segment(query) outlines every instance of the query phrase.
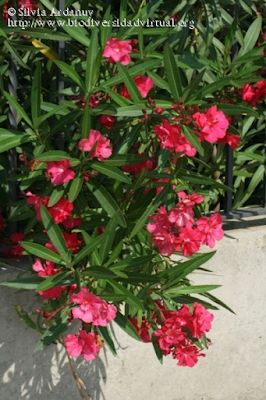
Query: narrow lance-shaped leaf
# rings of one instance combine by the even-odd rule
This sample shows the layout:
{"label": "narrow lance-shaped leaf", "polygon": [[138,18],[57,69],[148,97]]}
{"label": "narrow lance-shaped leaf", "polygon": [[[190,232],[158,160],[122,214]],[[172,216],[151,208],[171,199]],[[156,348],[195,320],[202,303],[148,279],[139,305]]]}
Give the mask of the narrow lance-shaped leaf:
{"label": "narrow lance-shaped leaf", "polygon": [[35,122],[40,115],[41,103],[41,67],[40,62],[38,62],[34,75],[33,80],[31,94],[31,111],[33,123],[35,126]]}
{"label": "narrow lance-shaped leaf", "polygon": [[10,104],[18,113],[27,124],[31,127],[33,127],[32,121],[31,120],[27,114],[24,109],[18,102],[18,101],[7,92],[4,92],[4,94]]}
{"label": "narrow lance-shaped leaf", "polygon": [[84,258],[94,251],[98,246],[106,240],[106,238],[104,234],[102,234],[93,239],[91,241],[88,245],[81,250],[79,252],[75,257],[74,260],[74,265],[81,261]]}
{"label": "narrow lance-shaped leaf", "polygon": [[122,64],[118,64],[118,68],[119,72],[122,76],[125,84],[133,101],[136,102],[137,102],[142,99],[139,91],[133,79],[130,75],[128,71]]}
{"label": "narrow lance-shaped leaf", "polygon": [[167,185],[163,190],[150,204],[137,222],[130,235],[130,239],[134,237],[142,228],[145,224],[150,214],[151,215],[157,209],[168,193],[169,191],[169,185]]}
{"label": "narrow lance-shaped leaf", "polygon": [[164,61],[165,71],[168,83],[169,83],[170,90],[172,94],[174,99],[177,100],[182,96],[183,91],[181,83],[181,79],[179,70],[176,63],[173,51],[168,43],[165,45],[164,52]]}
{"label": "narrow lance-shaped leaf", "polygon": [[101,185],[98,181],[94,179],[95,180],[88,181],[87,186],[96,198],[100,204],[103,208],[111,217],[117,212],[117,216],[119,224],[123,227],[127,226],[125,218],[122,212],[117,203],[113,197],[105,187]]}
{"label": "narrow lance-shaped leaf", "polygon": [[98,31],[96,27],[92,28],[89,48],[87,54],[86,76],[85,80],[85,84],[86,96],[89,94],[94,84],[95,78],[97,75],[98,71],[95,71],[96,66],[95,63],[98,51]]}
{"label": "narrow lance-shaped leaf", "polygon": [[115,321],[120,327],[122,329],[130,336],[135,339],[141,341],[141,339],[137,332],[135,328],[125,316],[119,312],[118,311],[116,316]]}
{"label": "narrow lance-shaped leaf", "polygon": [[25,241],[21,241],[21,246],[28,252],[36,256],[44,259],[50,261],[57,263],[64,263],[59,255],[39,244]]}
{"label": "narrow lance-shaped leaf", "polygon": [[51,241],[54,246],[58,252],[67,263],[69,260],[69,254],[67,246],[63,235],[60,229],[56,223],[55,222],[51,215],[44,205],[41,205],[40,212],[41,210],[41,215],[44,226]]}

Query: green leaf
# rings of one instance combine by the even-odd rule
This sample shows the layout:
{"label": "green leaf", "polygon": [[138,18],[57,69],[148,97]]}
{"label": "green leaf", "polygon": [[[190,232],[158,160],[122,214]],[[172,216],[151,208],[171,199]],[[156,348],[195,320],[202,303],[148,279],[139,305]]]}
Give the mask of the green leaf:
{"label": "green leaf", "polygon": [[171,185],[167,185],[160,193],[159,195],[155,197],[142,215],[137,222],[131,233],[129,238],[132,239],[142,228],[145,224],[149,216],[154,213],[154,212],[160,205],[164,200],[169,191]]}
{"label": "green leaf", "polygon": [[117,66],[118,66],[118,70],[123,79],[124,82],[133,101],[136,102],[137,102],[142,99],[142,98],[136,84],[133,79],[130,75],[127,70],[123,65],[118,63]]}
{"label": "green leaf", "polygon": [[156,256],[156,254],[152,254],[152,255],[143,256],[141,257],[137,257],[133,258],[130,256],[126,258],[120,262],[114,264],[109,267],[113,270],[123,270],[127,268],[128,269],[133,269],[141,266],[142,268]]}
{"label": "green leaf", "polygon": [[[132,78],[138,75],[140,75],[158,66],[159,63],[161,63],[161,60],[149,60],[151,61],[144,62],[136,65],[128,69],[127,70],[128,73]],[[109,79],[102,82],[101,83],[101,87],[105,88],[106,87],[112,87],[124,82],[124,78],[120,73],[115,76]]]}
{"label": "green leaf", "polygon": [[164,288],[165,289],[169,288],[176,284],[179,281],[184,278],[189,274],[212,258],[216,252],[217,251],[214,251],[209,253],[198,255],[190,260],[180,263],[176,266],[169,269],[159,274],[159,278],[166,278],[167,282]]}
{"label": "green leaf", "polygon": [[103,163],[97,162],[93,162],[91,165],[92,168],[97,171],[115,180],[129,184],[131,184],[131,181],[126,174],[117,168],[109,165],[108,166]]}
{"label": "green leaf", "polygon": [[108,283],[112,286],[116,294],[121,294],[126,295],[126,297],[125,302],[127,303],[134,308],[143,310],[143,306],[140,300],[135,296],[134,296],[132,292],[120,284],[110,279],[108,279]]}
{"label": "green leaf", "polygon": [[121,95],[115,91],[109,88],[104,88],[103,90],[121,107],[127,106],[133,103],[128,99]]}
{"label": "green leaf", "polygon": [[61,264],[63,263],[61,257],[57,254],[43,246],[39,244],[25,241],[21,241],[21,246],[29,253],[46,260],[51,261],[55,263]]}
{"label": "green leaf", "polygon": [[244,47],[240,50],[239,55],[240,56],[244,55],[246,53],[252,49],[253,49],[256,44],[260,34],[262,24],[262,20],[261,16],[258,16],[253,22],[248,29],[244,38]]}
{"label": "green leaf", "polygon": [[156,341],[152,341],[153,347],[156,355],[161,364],[163,363],[163,353],[159,345]]}
{"label": "green leaf", "polygon": [[211,300],[217,304],[221,306],[229,311],[234,314],[235,314],[235,312],[223,302],[222,301],[211,294],[210,293],[206,293],[201,295]]}
{"label": "green leaf", "polygon": [[69,325],[68,321],[69,317],[70,307],[67,307],[61,312],[59,317],[56,319],[56,323],[47,330],[42,336],[38,342],[35,348],[35,352],[42,349],[50,344],[59,338],[60,335],[67,329]]}
{"label": "green leaf", "polygon": [[252,107],[233,104],[217,104],[218,109],[223,111],[225,114],[230,115],[247,115],[257,117],[259,116],[258,112],[252,108]]}
{"label": "green leaf", "polygon": [[42,203],[40,210],[43,223],[43,224],[52,243],[58,252],[62,257],[64,261],[68,262],[69,260],[69,252],[63,235],[60,229],[45,206]]}
{"label": "green leaf", "polygon": [[[63,28],[69,35],[71,37],[80,43],[88,47],[90,46],[90,40],[87,35],[87,30],[84,28],[80,26],[75,26],[74,28],[66,23],[63,26]],[[64,20],[61,18],[57,17],[57,19]]]}
{"label": "green leaf", "polygon": [[31,97],[31,113],[34,126],[35,122],[40,115],[41,103],[41,66],[40,62],[38,62],[35,71],[32,84]]}
{"label": "green leaf", "polygon": [[141,341],[141,339],[137,332],[135,328],[125,316],[118,311],[116,316],[115,321],[120,327],[122,329],[130,336],[135,339]]}
{"label": "green leaf", "polygon": [[[111,35],[111,26],[104,26],[102,23],[101,30],[101,47],[104,48],[105,48],[107,40]],[[111,5],[109,5],[104,14],[102,21],[111,21],[112,17],[111,12]]]}
{"label": "green leaf", "polygon": [[72,161],[76,164],[79,160],[71,157],[67,152],[59,150],[51,150],[53,151],[48,151],[36,156],[36,159],[40,161],[59,161],[67,159],[70,161]]}
{"label": "green leaf", "polygon": [[[76,83],[80,88],[84,89],[84,84],[81,78],[77,72],[71,66],[64,62],[55,60],[55,63],[61,71]],[[74,31],[76,29],[75,27]]]}
{"label": "green leaf", "polygon": [[43,278],[34,276],[34,277],[23,278],[19,278],[19,279],[1,282],[0,285],[5,286],[12,288],[27,290],[35,290],[42,281],[43,283]]}
{"label": "green leaf", "polygon": [[76,176],[72,182],[69,190],[68,199],[70,202],[74,202],[78,196],[82,188],[83,184],[83,177],[79,176]]}
{"label": "green leaf", "polygon": [[114,241],[115,235],[116,237],[117,220],[116,213],[109,222],[106,227],[105,234],[106,232],[106,240],[101,247],[99,252],[100,258],[100,263],[103,264],[111,249]]}
{"label": "green leaf", "polygon": [[2,153],[13,148],[30,141],[32,138],[31,136],[24,134],[13,134],[6,130],[2,129],[0,129],[0,153]]}
{"label": "green leaf", "polygon": [[35,323],[30,317],[28,313],[22,309],[19,305],[13,307],[16,312],[21,321],[23,322],[29,327],[42,333],[42,331]]}
{"label": "green leaf", "polygon": [[4,94],[11,106],[15,107],[14,108],[22,118],[29,126],[33,128],[33,125],[29,117],[26,113],[23,108],[14,97],[13,97],[8,93],[4,91]]}
{"label": "green leaf", "polygon": [[80,249],[79,253],[75,256],[73,265],[77,264],[79,262],[84,258],[94,251],[96,248],[106,240],[105,234],[101,234],[95,238],[93,238],[89,244],[81,250]]}
{"label": "green leaf", "polygon": [[[5,46],[10,53],[13,57],[18,63],[21,67],[26,69],[26,70],[30,71],[30,67],[26,64],[20,56],[18,52],[15,47],[11,45],[11,43],[7,40],[5,40]],[[10,33],[10,29],[9,27],[6,29],[9,29],[8,33]],[[13,33],[14,32],[14,28],[12,28]],[[19,28],[20,30],[21,33],[21,28]],[[23,33],[24,35],[24,30]]]}
{"label": "green leaf", "polygon": [[45,280],[39,284],[37,288],[36,289],[37,292],[43,291],[60,285],[60,283],[70,275],[71,271],[68,270],[61,273],[45,278]]}
{"label": "green leaf", "polygon": [[117,275],[109,269],[104,267],[98,266],[94,267],[91,267],[87,268],[82,271],[82,275],[100,279],[116,279],[117,277]]}
{"label": "green leaf", "polygon": [[81,138],[83,139],[88,138],[91,127],[91,111],[89,107],[88,109],[88,104],[87,104],[85,109],[84,110],[81,123]]}
{"label": "green leaf", "polygon": [[182,99],[185,103],[186,102],[187,98],[189,102],[190,98],[198,87],[201,82],[206,71],[205,69],[204,69],[194,77],[189,84],[185,89],[183,94]]}
{"label": "green leaf", "polygon": [[64,193],[64,187],[55,187],[51,195],[48,203],[48,207],[52,207],[54,205],[63,197]]}
{"label": "green leaf", "polygon": [[164,61],[165,71],[170,90],[173,96],[174,100],[178,100],[182,95],[183,91],[182,89],[180,73],[176,63],[173,51],[168,43],[166,43],[164,50]]}
{"label": "green leaf", "polygon": [[117,203],[112,196],[105,187],[100,184],[96,179],[92,180],[92,178],[87,184],[87,186],[96,198],[104,210],[112,217],[116,214],[119,223],[122,227],[126,227],[127,225],[125,218],[122,212]]}
{"label": "green leaf", "polygon": [[184,133],[184,134],[192,146],[197,150],[199,154],[203,156],[204,154],[204,150],[199,140],[198,136],[194,133],[192,133],[189,127],[184,125],[183,125],[182,129],[182,133]]}
{"label": "green leaf", "polygon": [[164,79],[154,72],[150,71],[149,70],[148,75],[148,76],[153,80],[154,84],[160,88],[169,91],[167,92],[171,92],[170,89],[169,85]]}
{"label": "green leaf", "polygon": [[108,327],[104,327],[98,326],[97,328],[105,342],[108,346],[113,355],[117,355],[115,348],[114,343],[111,337],[110,331],[109,331]]}
{"label": "green leaf", "polygon": [[94,27],[92,31],[89,48],[87,54],[86,72],[85,85],[85,89],[86,95],[88,95],[93,87],[95,83],[95,77],[97,80],[98,71],[96,71],[96,59],[98,51],[98,29]]}
{"label": "green leaf", "polygon": [[165,294],[166,293],[170,295],[188,294],[195,293],[201,293],[208,292],[215,289],[219,287],[221,287],[221,285],[196,285],[194,286],[189,286],[181,287],[181,286],[174,288],[175,287],[171,287],[171,289],[166,290]]}

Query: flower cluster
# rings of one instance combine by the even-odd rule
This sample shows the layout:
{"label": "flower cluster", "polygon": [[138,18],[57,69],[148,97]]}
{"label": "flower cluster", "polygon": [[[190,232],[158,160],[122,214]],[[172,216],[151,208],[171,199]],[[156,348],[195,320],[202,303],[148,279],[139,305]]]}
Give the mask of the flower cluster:
{"label": "flower cluster", "polygon": [[78,144],[78,148],[82,151],[86,152],[90,152],[93,148],[94,149],[91,154],[90,157],[91,159],[96,157],[99,161],[103,161],[105,158],[109,158],[111,156],[112,152],[112,147],[109,140],[100,133],[99,131],[91,129],[89,133],[89,138],[80,140]]}
{"label": "flower cluster", "polygon": [[193,308],[193,312],[190,312],[189,308],[185,305],[178,311],[171,311],[165,310],[163,306],[160,307],[160,313],[163,320],[160,329],[155,330],[153,334],[157,341],[164,355],[172,354],[173,358],[178,360],[178,366],[186,366],[193,367],[197,362],[199,356],[205,356],[205,354],[201,353],[194,343],[196,339],[201,339],[211,328],[211,323],[213,319],[213,315],[208,311],[206,310],[204,306],[198,303],[194,303]]}
{"label": "flower cluster", "polygon": [[80,319],[86,323],[91,323],[94,325],[107,326],[109,322],[115,318],[117,310],[115,306],[108,304],[108,303],[92,293],[90,293],[84,286],[78,294],[73,294],[70,298],[71,302],[80,306],[72,308],[72,314],[74,319]]}
{"label": "flower cluster", "polygon": [[[79,307],[72,307],[72,315],[74,319],[80,319],[83,324],[91,324],[95,327],[100,326],[106,327],[116,316],[117,310],[115,306],[109,304],[105,301],[92,293],[86,288],[82,287],[79,293],[73,293],[70,297],[71,302]],[[69,355],[76,357],[82,355],[86,361],[93,360],[100,350],[99,342],[101,342],[99,336],[92,332],[89,333],[84,330],[80,330],[76,335],[68,335],[65,339],[64,344]]]}
{"label": "flower cluster", "polygon": [[97,342],[97,336],[94,332],[89,332],[89,333],[84,330],[80,330],[76,335],[69,335],[64,339],[64,344],[69,355],[76,358],[82,355],[85,361],[89,361],[95,359],[100,350],[100,347]]}
{"label": "flower cluster", "polygon": [[200,141],[206,140],[210,143],[214,143],[218,141],[217,140],[225,137],[227,130],[229,126],[229,122],[225,115],[222,111],[217,111],[217,106],[213,106],[208,109],[206,113],[200,113],[198,112],[193,115],[193,118],[199,130],[199,137]]}
{"label": "flower cluster", "polygon": [[194,215],[193,207],[202,202],[203,197],[195,193],[191,195],[187,195],[183,192],[179,192],[179,196],[181,200],[175,207],[168,211],[164,207],[160,207],[155,215],[150,216],[152,222],[148,222],[147,229],[152,235],[152,242],[158,249],[161,254],[167,256],[171,255],[175,251],[181,251],[184,256],[190,256],[198,251],[203,243],[208,246],[213,248],[215,244],[215,240],[221,240],[223,236],[222,223],[222,217],[218,214],[212,214],[208,220],[206,216],[195,220]]}
{"label": "flower cluster", "polygon": [[163,119],[161,124],[154,127],[154,131],[158,138],[160,142],[161,147],[168,150],[172,152],[182,153],[182,155],[195,156],[197,152],[196,150],[190,143],[187,139],[181,132],[180,126],[176,124],[171,124],[165,119]]}
{"label": "flower cluster", "polygon": [[250,105],[252,106],[256,106],[262,98],[266,99],[266,80],[264,81],[258,81],[255,86],[250,85],[252,84],[246,83],[241,91],[242,96],[242,100],[246,102]]}
{"label": "flower cluster", "polygon": [[65,198],[61,198],[56,204],[51,207],[48,206],[49,200],[50,199],[48,196],[42,197],[38,195],[28,192],[26,193],[27,199],[27,203],[34,206],[36,213],[36,217],[38,221],[41,221],[41,217],[40,210],[41,204],[42,204],[47,207],[48,210],[56,223],[61,223],[65,221],[71,214],[74,208],[74,205],[66,199]]}

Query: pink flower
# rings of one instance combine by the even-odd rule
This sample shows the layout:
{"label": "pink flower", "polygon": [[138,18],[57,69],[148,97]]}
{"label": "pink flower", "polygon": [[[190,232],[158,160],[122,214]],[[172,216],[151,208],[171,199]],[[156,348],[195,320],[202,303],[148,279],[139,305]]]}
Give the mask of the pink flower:
{"label": "pink flower", "polygon": [[159,329],[153,332],[153,335],[157,338],[160,347],[164,352],[164,354],[169,354],[173,346],[179,346],[186,336],[186,332],[182,331],[180,327],[173,326],[171,327],[164,324],[161,329]]}
{"label": "pink flower", "polygon": [[198,349],[195,345],[191,344],[190,345],[178,346],[174,352],[173,354],[173,358],[178,360],[178,364],[176,364],[180,366],[184,366],[193,367],[198,361],[198,357],[201,356],[205,357],[205,353],[200,353]]}
{"label": "pink flower", "polygon": [[201,113],[197,112],[192,116],[197,126],[200,130],[200,135],[199,140],[205,140],[211,143],[215,143],[219,139],[224,137],[228,128],[229,124],[228,120],[225,115],[222,111],[217,111],[217,106],[213,106],[208,109],[206,113]]}
{"label": "pink flower", "polygon": [[95,144],[96,145],[94,150],[91,155],[90,158],[92,158],[96,157],[99,161],[103,161],[106,158],[110,157],[112,153],[112,146],[110,145],[110,141],[106,137],[102,136],[100,132],[96,130],[91,129],[89,134],[89,138],[87,139],[82,139],[78,144],[78,148],[82,151],[88,152],[92,150]]}
{"label": "pink flower", "polygon": [[103,115],[101,116],[100,116],[98,121],[99,125],[103,126],[107,129],[112,129],[115,119],[116,118],[110,115]]}
{"label": "pink flower", "polygon": [[151,216],[152,221],[148,223],[147,228],[148,231],[153,234],[159,233],[163,230],[168,230],[170,226],[167,210],[163,207],[161,206],[157,211],[157,213]]}
{"label": "pink flower", "polygon": [[48,210],[56,223],[60,223],[66,220],[71,214],[74,208],[73,203],[69,202],[67,199],[63,198],[61,198],[54,206],[50,207],[48,207]]}
{"label": "pink flower", "polygon": [[242,91],[242,100],[248,103],[252,106],[256,106],[260,99],[258,95],[257,97],[256,91],[251,85],[251,84],[246,83],[243,88]]}
{"label": "pink flower", "polygon": [[199,218],[197,221],[197,225],[198,229],[201,233],[201,240],[203,244],[208,245],[212,249],[215,245],[215,240],[220,240],[223,238],[224,234],[222,227],[222,217],[217,213],[211,215],[209,220],[205,217]]}
{"label": "pink flower", "polygon": [[172,209],[169,213],[168,220],[175,225],[180,228],[185,226],[188,222],[193,220],[194,213],[192,208],[180,202],[177,206]]}
{"label": "pink flower", "polygon": [[227,135],[223,138],[218,140],[218,143],[221,144],[227,144],[234,150],[239,146],[240,140],[241,140],[239,136],[232,134],[225,134]]}
{"label": "pink flower", "polygon": [[252,106],[256,106],[261,99],[262,98],[266,98],[266,80],[262,81],[258,81],[256,84],[256,87],[254,87],[249,84],[245,84],[244,87],[241,92],[242,92],[242,100],[247,102],[248,103]]}
{"label": "pink flower", "polygon": [[151,325],[149,322],[148,323],[144,317],[143,316],[141,327],[138,326],[138,323],[137,318],[129,318],[129,319],[131,323],[135,328],[141,338],[144,343],[149,343],[151,342],[151,338],[149,332],[150,327],[151,329]]}
{"label": "pink flower", "polygon": [[[63,232],[63,235],[68,249],[74,252],[75,253],[79,250],[79,246],[82,242],[83,244],[83,240],[78,239],[78,234],[76,233],[71,233]],[[47,242],[44,246],[52,251],[57,252],[57,251],[51,242]]]}
{"label": "pink flower", "polygon": [[119,62],[124,65],[128,65],[130,63],[131,59],[129,55],[130,52],[132,52],[132,48],[131,41],[120,41],[116,38],[111,38],[107,40],[107,42],[106,46],[103,52],[103,57],[104,57],[108,58],[107,62],[111,63],[115,63]]}
{"label": "pink flower", "polygon": [[57,185],[61,185],[69,181],[70,180],[74,179],[75,175],[75,172],[69,169],[71,167],[69,161],[67,160],[60,160],[62,161],[48,162],[47,167],[46,169],[48,174],[51,176],[51,180],[52,184]]}
{"label": "pink flower", "polygon": [[67,229],[72,229],[77,227],[81,225],[82,223],[82,219],[79,217],[75,217],[73,218],[69,218],[66,220],[62,222],[63,226]]}
{"label": "pink flower", "polygon": [[181,198],[181,202],[185,205],[192,207],[196,205],[201,203],[203,200],[205,198],[197,193],[190,194],[188,195],[184,192],[179,190],[178,195]]}
{"label": "pink flower", "polygon": [[164,230],[163,230],[158,233],[152,236],[152,244],[157,247],[160,253],[165,256],[169,256],[175,251],[177,244],[177,238],[175,234],[170,231]]}
{"label": "pink flower", "polygon": [[[154,85],[153,80],[149,77],[144,76],[146,75],[139,75],[133,79],[140,93],[142,98],[146,98],[147,95]],[[125,97],[129,99],[131,99],[131,97],[125,85],[124,85],[121,90],[120,94]]]}
{"label": "pink flower", "polygon": [[198,251],[200,247],[201,243],[202,234],[201,233],[198,229],[193,227],[191,222],[188,222],[185,227],[181,228],[178,235],[177,240],[177,244],[175,249],[178,251],[182,251],[183,255],[186,256],[190,256]]}
{"label": "pink flower", "polygon": [[205,335],[211,328],[211,323],[214,317],[202,304],[198,303],[194,303],[193,306],[194,307],[193,314],[191,314],[187,305],[184,305],[178,312],[178,318],[181,324],[187,328],[191,333],[194,338],[201,339],[203,335]]}
{"label": "pink flower", "polygon": [[116,317],[117,310],[115,306],[109,304],[105,301],[97,296],[89,292],[87,288],[83,287],[79,293],[74,294],[70,297],[70,301],[80,306],[72,309],[73,318],[78,318],[87,323],[93,323],[94,325],[105,326],[112,320]]}
{"label": "pink flower", "polygon": [[74,335],[69,335],[65,338],[64,343],[68,354],[73,357],[77,357],[82,355],[85,361],[89,361],[95,359],[100,350],[100,348],[97,343],[97,339],[94,333],[88,333],[84,330],[79,330],[78,334]]}
{"label": "pink flower", "polygon": [[[142,171],[143,169],[147,169],[147,172],[149,172],[155,169],[156,168],[156,164],[154,159],[149,159],[135,164],[127,165],[123,166],[122,169],[125,172],[131,173],[136,179]],[[145,154],[143,153],[139,153],[140,156]]]}
{"label": "pink flower", "polygon": [[51,207],[48,207],[49,199],[49,197],[42,197],[38,195],[35,195],[30,192],[26,192],[26,196],[28,196],[27,201],[27,203],[34,206],[36,213],[36,219],[40,221],[41,220],[41,216],[40,211],[41,204],[45,205],[56,223],[60,223],[66,220],[71,214],[74,208],[73,204],[68,201],[67,199],[61,198],[56,204]]}
{"label": "pink flower", "polygon": [[[44,265],[42,264],[40,259],[38,258],[37,258],[32,266],[33,270],[36,271],[38,276],[43,277],[51,276],[55,275],[61,271],[55,269],[54,264],[50,261],[46,261]],[[54,299],[60,297],[63,290],[65,290],[65,287],[61,286],[57,286],[59,287],[55,287],[42,291],[40,291],[39,294],[40,295],[44,298],[50,299]]]}
{"label": "pink flower", "polygon": [[49,201],[49,197],[42,197],[38,195],[32,193],[28,191],[26,194],[27,198],[28,197],[26,201],[27,203],[34,206],[36,213],[36,218],[39,222],[41,220],[41,216],[40,211],[41,204],[43,204],[47,205]]}
{"label": "pink flower", "polygon": [[188,141],[185,136],[183,136],[180,129],[178,125],[176,124],[171,125],[167,120],[163,119],[161,125],[157,125],[154,127],[154,131],[160,141],[160,146],[172,152],[177,151],[175,152],[181,153],[188,156],[195,156],[197,151]]}

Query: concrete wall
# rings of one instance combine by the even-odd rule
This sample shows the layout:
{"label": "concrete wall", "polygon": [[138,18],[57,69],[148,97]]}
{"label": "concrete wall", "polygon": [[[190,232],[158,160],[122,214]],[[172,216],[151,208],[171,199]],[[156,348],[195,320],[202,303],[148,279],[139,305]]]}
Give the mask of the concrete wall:
{"label": "concrete wall", "polygon": [[[206,265],[215,272],[215,277],[204,274],[193,274],[193,281],[197,283],[215,283],[224,285],[214,293],[235,310],[236,316],[223,309],[216,312],[212,330],[209,335],[213,342],[205,358],[201,358],[197,366],[191,369],[176,366],[174,360],[165,358],[163,366],[158,362],[150,345],[139,343],[129,338],[120,329],[115,329],[118,358],[113,357],[108,350],[102,350],[99,359],[90,363],[75,362],[78,371],[88,387],[93,400],[266,400],[266,226],[252,227],[252,221],[243,229],[227,231],[225,239],[217,246],[218,254]],[[1,287],[0,342],[1,349],[0,358],[0,371],[1,377],[0,400],[77,400],[79,396],[75,386],[62,348],[51,347],[42,352],[33,353],[33,349],[38,339],[38,335],[23,325],[12,309],[12,305],[21,304],[26,308],[31,308],[32,294],[18,293],[14,290]],[[8,278],[7,272],[1,275],[2,280]]]}

